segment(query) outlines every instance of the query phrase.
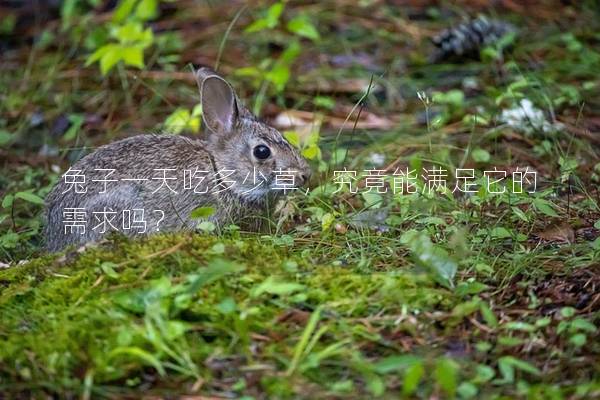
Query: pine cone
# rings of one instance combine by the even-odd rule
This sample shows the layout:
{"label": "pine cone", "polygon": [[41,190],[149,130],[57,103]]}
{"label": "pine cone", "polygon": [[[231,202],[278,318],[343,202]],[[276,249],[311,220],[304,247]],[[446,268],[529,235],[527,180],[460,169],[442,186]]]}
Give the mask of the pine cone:
{"label": "pine cone", "polygon": [[431,62],[438,62],[449,59],[478,58],[480,50],[484,47],[497,41],[505,35],[514,32],[516,33],[516,29],[512,24],[497,20],[490,20],[483,15],[454,27],[443,31],[432,39],[432,43],[437,47],[431,57]]}

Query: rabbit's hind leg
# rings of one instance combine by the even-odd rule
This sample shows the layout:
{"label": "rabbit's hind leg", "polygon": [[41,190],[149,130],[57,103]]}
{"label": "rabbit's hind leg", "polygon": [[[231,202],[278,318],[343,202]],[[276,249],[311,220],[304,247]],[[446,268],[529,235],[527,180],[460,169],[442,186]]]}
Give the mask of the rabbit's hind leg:
{"label": "rabbit's hind leg", "polygon": [[75,239],[76,242],[83,243],[91,241],[97,241],[103,237],[113,232],[120,232],[128,236],[134,236],[141,233],[142,234],[146,232],[144,218],[143,205],[139,198],[139,189],[134,185],[121,185],[104,193],[99,193],[87,198],[82,207],[86,210],[88,221],[88,225],[84,234]]}

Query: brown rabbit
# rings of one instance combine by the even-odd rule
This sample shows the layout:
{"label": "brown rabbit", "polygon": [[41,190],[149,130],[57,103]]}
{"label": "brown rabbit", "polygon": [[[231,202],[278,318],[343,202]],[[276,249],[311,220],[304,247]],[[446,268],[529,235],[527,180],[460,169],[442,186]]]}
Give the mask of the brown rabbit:
{"label": "brown rabbit", "polygon": [[56,251],[72,244],[80,244],[98,239],[112,231],[119,231],[129,236],[165,231],[195,229],[199,221],[191,216],[192,211],[200,207],[211,207],[216,211],[207,218],[218,227],[231,223],[255,230],[278,196],[289,189],[304,185],[310,176],[310,170],[306,161],[277,130],[261,122],[242,105],[229,84],[210,69],[202,68],[197,72],[204,122],[210,132],[205,142],[175,135],[141,135],[128,138],[103,146],[76,162],[47,196],[45,239],[49,250]]}

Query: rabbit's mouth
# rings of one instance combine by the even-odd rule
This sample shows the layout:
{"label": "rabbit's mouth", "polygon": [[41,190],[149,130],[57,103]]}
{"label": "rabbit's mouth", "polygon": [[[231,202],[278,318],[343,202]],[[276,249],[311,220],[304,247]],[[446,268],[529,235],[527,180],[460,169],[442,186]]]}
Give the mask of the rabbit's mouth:
{"label": "rabbit's mouth", "polygon": [[250,191],[243,191],[238,193],[238,196],[244,201],[252,203],[259,203],[265,201],[268,196],[269,198],[270,192],[268,187],[263,188],[255,188]]}
{"label": "rabbit's mouth", "polygon": [[239,187],[232,192],[239,200],[240,202],[257,206],[263,205],[290,193],[296,188],[284,188],[278,187],[273,181],[267,185],[264,185],[260,187],[255,187],[247,188]]}

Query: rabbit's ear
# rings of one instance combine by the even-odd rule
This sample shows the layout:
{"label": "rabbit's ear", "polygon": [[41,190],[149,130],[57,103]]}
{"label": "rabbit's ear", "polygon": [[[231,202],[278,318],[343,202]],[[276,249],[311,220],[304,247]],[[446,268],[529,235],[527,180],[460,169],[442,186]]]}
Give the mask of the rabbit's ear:
{"label": "rabbit's ear", "polygon": [[236,123],[238,116],[238,107],[235,93],[229,84],[222,78],[216,75],[209,75],[204,77],[203,81],[199,81],[202,107],[204,121],[209,129],[215,133],[220,134],[227,134],[232,131]]}

